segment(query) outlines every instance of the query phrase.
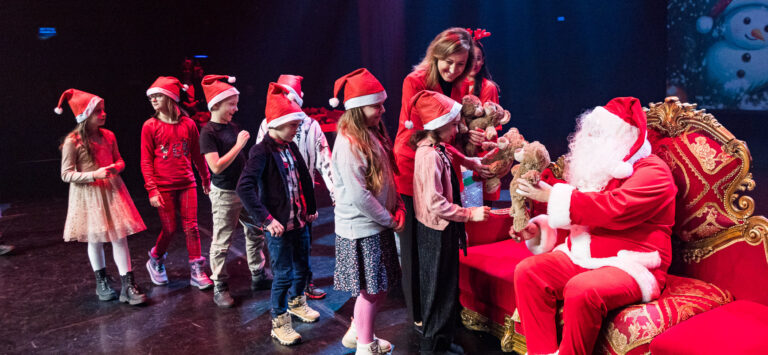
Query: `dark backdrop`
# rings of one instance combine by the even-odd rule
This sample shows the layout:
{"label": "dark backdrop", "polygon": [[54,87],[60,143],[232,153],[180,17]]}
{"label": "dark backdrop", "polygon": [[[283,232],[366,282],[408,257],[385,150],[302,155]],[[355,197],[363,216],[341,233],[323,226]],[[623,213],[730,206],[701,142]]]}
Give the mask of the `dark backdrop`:
{"label": "dark backdrop", "polygon": [[[282,73],[304,75],[305,106],[327,106],[335,78],[359,67],[368,67],[382,82],[388,93],[386,123],[391,134],[396,131],[402,80],[423,55],[428,44],[437,33],[450,26],[486,28],[493,36],[484,39],[489,69],[501,88],[501,105],[513,112],[513,123],[531,139],[541,140],[555,158],[567,151],[565,140],[574,127],[574,118],[585,109],[606,103],[612,96],[638,96],[644,104],[663,100],[665,88],[666,2],[657,0],[613,1],[359,1],[260,1],[68,1],[0,2],[2,97],[0,155],[0,203],[29,197],[66,196],[67,186],[59,180],[59,139],[76,125],[69,107],[61,117],[52,112],[62,90],[73,87],[103,96],[108,114],[106,128],[115,132],[127,167],[122,176],[137,199],[145,197],[138,163],[140,126],[153,113],[144,92],[158,75],[179,75],[182,58],[201,53],[210,56],[203,62],[206,73],[235,75],[238,79],[235,85],[241,92],[240,111],[234,119],[254,134],[263,115],[266,87]],[[749,142],[759,169],[768,154],[758,132],[762,127],[760,114],[725,113],[716,116],[738,137]],[[48,40],[37,39],[38,27],[55,27],[59,34]],[[756,170],[758,188],[767,183]]]}

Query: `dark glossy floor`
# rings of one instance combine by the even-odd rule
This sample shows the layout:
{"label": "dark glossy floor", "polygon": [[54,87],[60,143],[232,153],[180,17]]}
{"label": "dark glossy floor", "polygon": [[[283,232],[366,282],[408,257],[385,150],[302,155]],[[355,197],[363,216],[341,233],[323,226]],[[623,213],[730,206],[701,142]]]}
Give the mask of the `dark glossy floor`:
{"label": "dark glossy floor", "polygon": [[[67,202],[65,198],[20,202],[2,205],[0,224],[0,244],[13,244],[17,249],[10,255],[0,257],[0,302],[2,309],[0,320],[0,353],[130,353],[269,354],[341,354],[354,352],[341,346],[340,341],[349,324],[354,302],[348,294],[332,290],[334,244],[332,207],[324,207],[315,226],[311,262],[317,285],[329,292],[325,300],[310,301],[310,305],[321,313],[320,322],[313,324],[293,324],[303,337],[303,344],[291,347],[281,346],[270,338],[269,291],[251,293],[249,289],[249,274],[246,267],[242,235],[239,231],[229,257],[230,286],[239,304],[233,309],[219,309],[212,301],[212,291],[200,291],[189,286],[184,237],[178,232],[169,252],[167,268],[171,283],[167,286],[151,286],[145,267],[147,253],[159,231],[159,219],[142,194],[133,193],[136,204],[150,231],[128,238],[137,281],[150,298],[150,305],[143,307],[131,307],[116,301],[100,302],[94,294],[93,273],[88,261],[85,243],[63,242],[61,235],[66,213]],[[391,294],[377,317],[376,335],[393,342],[395,354],[409,354],[418,352],[418,338],[406,318],[403,299]],[[495,337],[461,328],[456,340],[468,354],[500,354],[499,343]],[[200,194],[199,221],[204,256],[209,251],[211,226],[210,202]],[[111,258],[111,247],[106,247],[107,270],[117,281],[112,285],[119,290],[118,272]]]}

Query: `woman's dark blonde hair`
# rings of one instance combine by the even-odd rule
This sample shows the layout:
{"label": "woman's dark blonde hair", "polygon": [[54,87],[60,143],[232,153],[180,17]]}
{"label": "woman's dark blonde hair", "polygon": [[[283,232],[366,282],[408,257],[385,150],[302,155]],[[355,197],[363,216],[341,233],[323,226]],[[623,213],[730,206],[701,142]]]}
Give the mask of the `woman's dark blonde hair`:
{"label": "woman's dark blonde hair", "polygon": [[[338,125],[338,132],[348,138],[351,143],[352,148],[362,152],[367,166],[365,175],[366,189],[377,195],[381,191],[386,179],[391,178],[384,175],[385,168],[384,164],[389,164],[390,171],[398,172],[391,146],[391,143],[381,120],[377,127],[369,128],[366,124],[366,117],[363,111],[363,107],[355,107],[345,111],[340,118]],[[369,132],[379,140],[386,154],[388,159],[383,159],[377,156],[377,151],[371,138]]]}
{"label": "woman's dark blonde hair", "polygon": [[445,59],[449,56],[466,50],[468,53],[467,61],[463,72],[453,83],[454,85],[462,83],[471,70],[474,61],[473,40],[471,35],[466,29],[455,27],[445,30],[436,36],[431,42],[421,63],[414,67],[414,70],[425,70],[426,74],[426,88],[438,88],[440,75],[437,66],[437,61]]}

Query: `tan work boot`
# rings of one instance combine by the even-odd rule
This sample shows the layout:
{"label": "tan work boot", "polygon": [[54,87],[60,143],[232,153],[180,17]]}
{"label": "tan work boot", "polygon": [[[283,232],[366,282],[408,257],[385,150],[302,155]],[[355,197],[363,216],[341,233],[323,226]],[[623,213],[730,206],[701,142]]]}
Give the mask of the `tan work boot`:
{"label": "tan work boot", "polygon": [[289,301],[288,306],[287,312],[295,316],[305,323],[309,323],[316,322],[320,316],[319,312],[316,311],[308,306],[306,302],[306,295],[300,295]]}
{"label": "tan work boot", "polygon": [[271,336],[279,341],[283,345],[290,346],[299,343],[301,340],[301,335],[295,331],[292,327],[290,314],[286,312],[272,319],[272,323]]}
{"label": "tan work boot", "polygon": [[[347,348],[354,349],[358,347],[357,338],[357,332],[356,327],[354,322],[354,318],[351,318],[351,322],[350,326],[348,330],[345,334],[342,339],[342,345]],[[374,340],[378,341],[379,350],[383,353],[389,353],[391,350],[391,343],[386,340],[377,338],[374,333]]]}

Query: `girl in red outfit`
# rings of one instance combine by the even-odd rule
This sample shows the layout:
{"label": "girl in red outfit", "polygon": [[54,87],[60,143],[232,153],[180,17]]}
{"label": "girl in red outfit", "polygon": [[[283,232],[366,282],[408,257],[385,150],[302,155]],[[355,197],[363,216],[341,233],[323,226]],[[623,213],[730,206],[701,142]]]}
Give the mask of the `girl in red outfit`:
{"label": "girl in red outfit", "polygon": [[192,166],[194,164],[202,181],[204,194],[209,192],[210,176],[199,148],[199,133],[193,120],[181,115],[178,104],[182,87],[181,83],[175,77],[159,77],[146,92],[156,113],[143,124],[141,139],[141,169],[152,206],[157,208],[163,226],[155,245],[150,251],[147,266],[152,282],[157,285],[163,285],[168,283],[164,265],[166,252],[176,228],[176,217],[177,207],[181,218],[183,230],[186,236],[191,274],[190,284],[202,290],[211,288],[213,284],[203,269],[205,258],[201,256],[201,246],[197,222],[197,203],[196,184]]}
{"label": "girl in red outfit", "polygon": [[[398,233],[401,245],[401,264],[403,275],[403,286],[407,308],[417,327],[421,325],[421,312],[419,307],[418,258],[414,236],[416,227],[413,203],[413,178],[415,150],[408,144],[414,131],[424,129],[420,119],[411,120],[407,108],[416,94],[424,90],[430,90],[442,93],[459,102],[465,94],[463,83],[472,66],[474,56],[472,37],[466,29],[456,27],[447,29],[436,36],[430,44],[422,61],[404,80],[402,91],[402,99],[398,130],[393,149],[398,170],[395,177],[398,192],[402,197],[406,207],[406,220],[404,232]],[[470,140],[479,146],[482,142],[485,136],[478,132],[470,132]],[[458,162],[455,166],[460,177],[461,175]],[[474,168],[479,170],[480,165],[477,161]]]}

